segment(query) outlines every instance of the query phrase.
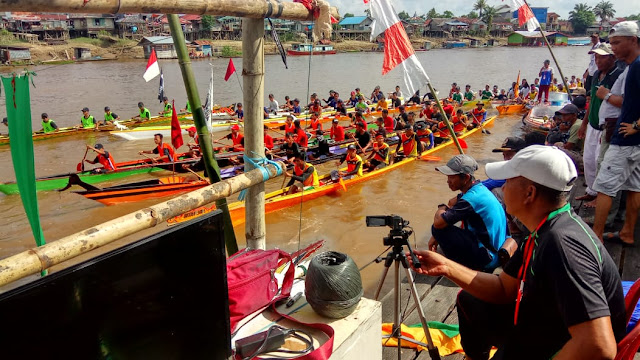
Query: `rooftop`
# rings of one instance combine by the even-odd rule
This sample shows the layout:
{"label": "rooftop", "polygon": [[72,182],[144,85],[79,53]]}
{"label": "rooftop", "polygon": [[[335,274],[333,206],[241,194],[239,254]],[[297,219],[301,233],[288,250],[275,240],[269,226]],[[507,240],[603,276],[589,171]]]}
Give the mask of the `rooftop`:
{"label": "rooftop", "polygon": [[353,16],[355,17],[351,17],[343,18],[339,23],[339,25],[358,25],[360,24],[367,19],[367,16]]}

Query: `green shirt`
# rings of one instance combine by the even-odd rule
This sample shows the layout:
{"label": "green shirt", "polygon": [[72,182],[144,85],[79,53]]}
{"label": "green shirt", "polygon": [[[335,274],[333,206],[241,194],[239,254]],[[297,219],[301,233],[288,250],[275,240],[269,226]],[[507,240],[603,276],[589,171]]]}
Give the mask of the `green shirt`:
{"label": "green shirt", "polygon": [[475,96],[474,92],[470,91],[469,92],[465,92],[464,94],[464,98],[469,101],[473,100],[475,97]]}
{"label": "green shirt", "polygon": [[54,121],[50,119],[48,122],[42,121],[43,132],[45,133],[49,133],[55,131],[57,128]]}
{"label": "green shirt", "polygon": [[141,120],[148,119],[150,119],[150,111],[146,108],[144,108],[140,110],[140,116]]}
{"label": "green shirt", "polygon": [[83,128],[93,128],[96,126],[94,118],[91,114],[88,118],[82,117],[81,118],[81,123]]}
{"label": "green shirt", "polygon": [[576,120],[576,121],[571,127],[569,131],[569,137],[567,141],[568,143],[572,143],[576,145],[575,146],[574,150],[580,153],[582,153],[583,149],[584,140],[579,138],[578,133],[581,126],[581,121]]}
{"label": "green shirt", "polygon": [[462,94],[458,93],[454,93],[452,96],[452,99],[455,101],[459,103],[462,102]]}
{"label": "green shirt", "polygon": [[482,98],[483,100],[490,99],[493,95],[491,91],[485,90],[482,93]]}
{"label": "green shirt", "polygon": [[602,104],[603,100],[596,96],[597,89],[601,86],[603,86],[608,89],[611,89],[615,81],[622,72],[623,71],[614,66],[612,70],[607,73],[602,80],[599,79],[601,71],[597,70],[594,74],[593,79],[591,84],[591,88],[590,92],[591,96],[589,107],[589,115],[588,120],[590,125],[595,129],[599,129],[599,110]]}
{"label": "green shirt", "polygon": [[170,103],[168,103],[164,105],[164,113],[163,113],[165,117],[171,116],[172,114],[172,107]]}

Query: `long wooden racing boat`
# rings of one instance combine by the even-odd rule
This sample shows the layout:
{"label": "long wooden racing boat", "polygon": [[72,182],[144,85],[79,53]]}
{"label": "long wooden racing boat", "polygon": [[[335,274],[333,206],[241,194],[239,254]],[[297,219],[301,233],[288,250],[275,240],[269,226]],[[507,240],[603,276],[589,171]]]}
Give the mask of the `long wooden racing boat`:
{"label": "long wooden racing boat", "polygon": [[[209,181],[199,180],[192,181],[185,177],[177,176],[168,177],[138,182],[126,184],[103,188],[87,187],[86,191],[73,191],[89,199],[94,200],[106,205],[114,205],[122,203],[134,202],[163,197],[177,195],[198,189],[205,186],[209,185]],[[74,181],[70,178],[70,184]],[[74,183],[83,186],[85,186],[78,183]]]}
{"label": "long wooden racing boat", "polygon": [[500,115],[515,114],[519,114],[527,111],[527,109],[526,104],[503,104],[495,106]]}
{"label": "long wooden racing boat", "polygon": [[[419,159],[426,159],[433,153],[454,143],[450,139],[437,146],[422,153],[420,157],[412,158],[407,158],[380,169],[369,172],[365,172],[363,176],[345,180],[341,183],[332,181],[329,173],[320,178],[320,186],[313,188],[307,188],[303,191],[288,195],[288,187],[269,193],[265,195],[265,214],[272,213],[276,211],[300,204],[300,202],[309,201],[329,194],[338,192],[340,190],[382,175],[393,170]],[[245,222],[245,203],[240,201],[229,204],[229,209],[234,227]],[[465,138],[481,130],[479,127],[465,132],[458,138]],[[201,213],[206,213],[206,209],[197,208],[190,217],[197,216]],[[484,121],[484,126],[491,124],[496,119],[496,115]],[[204,207],[211,207],[209,204]]]}
{"label": "long wooden racing boat", "polygon": [[[105,172],[103,167],[80,172],[61,174],[37,178],[36,181],[36,191],[51,191],[60,189],[67,185],[69,176],[72,175],[77,175],[83,183],[94,184],[121,179],[134,175],[150,173],[165,170],[176,171],[183,172],[181,164],[191,164],[198,160],[193,158],[186,158],[187,153],[177,154],[182,160],[172,163],[159,163],[153,164],[150,159],[143,159],[125,162],[116,163],[117,170]],[[0,192],[8,195],[20,193],[16,182],[8,182],[6,183],[0,183]]]}

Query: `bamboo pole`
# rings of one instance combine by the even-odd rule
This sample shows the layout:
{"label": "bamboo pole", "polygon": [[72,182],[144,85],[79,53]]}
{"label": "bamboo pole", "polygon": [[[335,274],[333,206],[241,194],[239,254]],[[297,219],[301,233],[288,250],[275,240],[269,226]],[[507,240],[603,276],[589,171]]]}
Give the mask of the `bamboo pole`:
{"label": "bamboo pole", "polygon": [[[149,207],[117,218],[49,243],[41,247],[34,248],[7,258],[0,260],[0,287],[17,280],[39,272],[85,253],[142,230],[154,227],[173,217],[198,207],[229,196],[240,191],[265,181],[262,171],[258,168],[231,178]],[[278,167],[273,165],[266,165],[270,178],[277,177]],[[278,163],[283,172],[286,167],[284,163]]]}
{"label": "bamboo pole", "polygon": [[[242,23],[243,45],[243,101],[245,105],[244,129],[245,141],[245,156],[252,158],[257,157],[264,157],[264,127],[263,123],[264,87],[264,19],[258,19],[244,18]],[[264,184],[259,184],[248,189],[246,197],[245,228],[247,247],[254,249],[266,249],[266,244]],[[244,165],[251,167],[251,163]]]}
{"label": "bamboo pole", "polygon": [[449,121],[448,117],[444,111],[442,104],[441,104],[435,91],[430,82],[428,82],[427,85],[440,111],[443,116],[445,123],[460,154],[465,154],[458,140],[457,136],[453,130],[453,128]]}
{"label": "bamboo pole", "polygon": [[[179,61],[181,71],[189,102],[192,107],[192,113],[194,122],[199,138],[200,149],[207,173],[211,183],[221,182],[220,169],[213,155],[213,148],[210,140],[211,136],[208,129],[195,79],[178,15],[174,14],[168,14],[168,19],[174,44]],[[230,255],[238,252],[238,247],[226,199],[221,198],[216,200],[216,207],[223,211],[224,236],[227,253]]]}
{"label": "bamboo pole", "polygon": [[[161,13],[209,15],[226,15],[240,17],[261,19],[268,18],[277,18],[293,20],[314,20],[307,8],[300,3],[284,2],[273,0],[155,0],[58,0],[0,0],[0,11],[31,11],[59,13],[82,13],[105,14],[130,13]],[[338,9],[332,6],[330,14],[339,19]]]}

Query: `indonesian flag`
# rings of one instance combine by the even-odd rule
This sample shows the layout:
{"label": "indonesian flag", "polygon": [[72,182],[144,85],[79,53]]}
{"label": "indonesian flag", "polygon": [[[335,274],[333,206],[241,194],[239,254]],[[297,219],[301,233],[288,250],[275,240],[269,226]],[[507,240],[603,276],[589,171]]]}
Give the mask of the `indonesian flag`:
{"label": "indonesian flag", "polygon": [[374,20],[371,26],[372,29],[371,36],[372,41],[383,33],[385,38],[384,55],[382,74],[384,75],[393,69],[398,65],[402,67],[405,85],[411,96],[421,87],[427,84],[430,80],[421,64],[415,54],[414,50],[401,22],[392,6],[388,0],[368,0],[370,7],[371,15]]}
{"label": "indonesian flag", "polygon": [[172,100],[172,108],[171,131],[171,141],[173,146],[176,150],[183,145],[182,130],[177,115],[175,108],[175,101]]}
{"label": "indonesian flag", "polygon": [[143,78],[144,78],[146,82],[148,82],[157,76],[160,75],[160,69],[158,64],[155,49],[153,48],[150,56],[148,62],[145,73],[143,74]]}
{"label": "indonesian flag", "polygon": [[531,32],[535,31],[540,25],[528,4],[526,4],[524,0],[511,0],[512,6],[513,11],[517,11],[518,16],[519,26],[521,27],[526,23],[527,31]]}

